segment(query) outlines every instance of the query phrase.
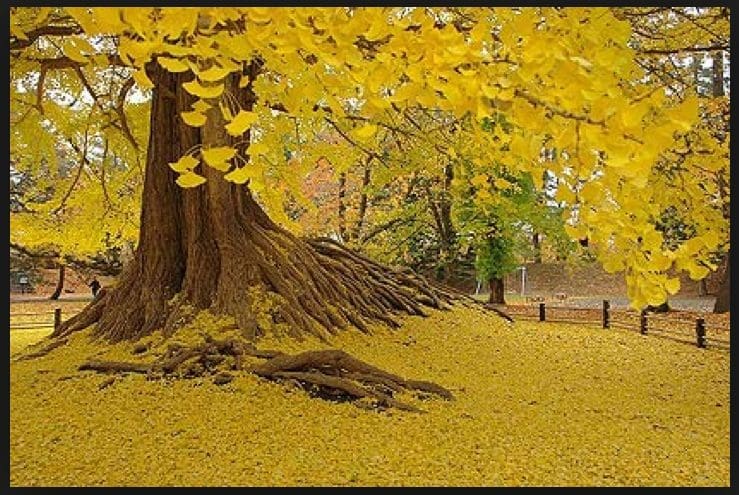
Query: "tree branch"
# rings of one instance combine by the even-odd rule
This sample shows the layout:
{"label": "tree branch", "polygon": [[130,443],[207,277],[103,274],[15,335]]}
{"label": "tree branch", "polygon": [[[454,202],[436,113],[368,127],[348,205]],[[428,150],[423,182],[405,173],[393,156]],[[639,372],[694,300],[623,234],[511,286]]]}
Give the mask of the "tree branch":
{"label": "tree branch", "polygon": [[726,44],[716,44],[718,45],[704,46],[692,46],[669,49],[654,49],[638,50],[638,53],[642,54],[659,55],[667,55],[683,53],[711,52],[720,50],[727,51],[731,48]]}
{"label": "tree branch", "polygon": [[81,157],[81,162],[76,175],[70,187],[65,194],[58,207],[51,211],[52,215],[56,214],[64,208],[68,199],[78,183],[85,165],[85,164],[89,164],[87,157],[88,139],[88,129],[85,129],[85,134],[83,150],[80,150],[76,143],[68,139],[68,141],[72,147]]}
{"label": "tree branch", "polygon": [[77,25],[65,26],[47,25],[35,29],[26,33],[27,39],[26,40],[20,39],[11,40],[10,45],[10,51],[14,51],[21,50],[30,46],[39,38],[43,36],[67,36],[81,34],[83,31],[81,27]]}
{"label": "tree branch", "polygon": [[129,78],[122,86],[119,92],[117,103],[115,110],[119,118],[121,125],[121,130],[126,138],[132,145],[137,152],[139,151],[139,146],[134,137],[130,129],[124,109],[124,105],[127,94],[133,86],[135,82],[133,78]]}
{"label": "tree branch", "polygon": [[58,264],[64,263],[74,268],[81,269],[91,270],[103,275],[112,276],[118,275],[122,269],[122,264],[118,261],[110,261],[102,259],[98,257],[90,259],[82,259],[68,254],[62,255],[57,251],[53,249],[45,249],[34,250],[17,243],[10,241],[10,248],[20,254],[31,258],[44,259],[50,260]]}

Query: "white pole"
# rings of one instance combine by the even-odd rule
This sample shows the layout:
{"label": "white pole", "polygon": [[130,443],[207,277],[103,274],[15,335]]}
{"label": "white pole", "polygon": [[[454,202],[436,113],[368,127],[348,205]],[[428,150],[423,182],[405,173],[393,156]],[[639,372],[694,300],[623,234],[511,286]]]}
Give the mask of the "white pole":
{"label": "white pole", "polygon": [[524,265],[521,269],[522,276],[521,281],[521,296],[525,296],[526,273],[526,268]]}

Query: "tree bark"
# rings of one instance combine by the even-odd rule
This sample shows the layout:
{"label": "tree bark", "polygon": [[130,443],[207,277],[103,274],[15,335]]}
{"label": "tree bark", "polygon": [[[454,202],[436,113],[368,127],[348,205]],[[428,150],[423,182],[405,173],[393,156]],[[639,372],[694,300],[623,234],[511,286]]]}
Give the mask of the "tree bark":
{"label": "tree bark", "polygon": [[434,193],[429,185],[426,185],[426,191],[428,198],[428,202],[431,213],[434,220],[439,241],[438,258],[436,269],[436,279],[439,281],[448,281],[453,275],[449,268],[454,264],[456,256],[454,250],[456,239],[456,231],[454,228],[451,216],[451,209],[452,205],[450,191],[451,183],[453,179],[453,168],[451,164],[447,164],[444,168],[444,175],[441,186],[441,190],[438,194]]}
{"label": "tree bark", "polygon": [[[53,336],[63,336],[96,323],[93,334],[113,342],[138,339],[160,328],[170,335],[195,311],[208,309],[215,313],[232,316],[246,338],[253,339],[268,332],[298,337],[309,333],[322,338],[350,325],[366,331],[370,322],[379,322],[395,327],[400,326],[394,317],[397,313],[425,315],[422,306],[441,308],[460,297],[411,273],[383,267],[329,239],[301,240],[273,222],[258,204],[247,187],[225,181],[220,172],[201,164],[198,169],[208,182],[193,189],[182,189],[175,184],[176,174],[168,165],[198,144],[206,147],[239,144],[239,153],[245,156],[250,135],[233,138],[226,134],[220,112],[212,107],[206,124],[199,129],[184,125],[178,113],[189,110],[194,99],[181,85],[194,77],[192,73],[169,73],[153,62],[146,69],[153,84],[149,141],[142,201],[139,243],[132,261],[124,268],[117,285],[98,296],[84,311],[60,325]],[[252,109],[256,99],[250,85],[240,89],[234,74],[225,82],[244,110]],[[253,62],[247,74],[253,82],[260,67]]]}
{"label": "tree bark", "polygon": [[727,253],[727,263],[726,268],[722,282],[718,291],[713,311],[715,313],[725,313],[730,311],[730,253]]}
{"label": "tree bark", "polygon": [[49,298],[51,300],[57,300],[60,296],[63,290],[65,278],[65,265],[61,264],[63,265],[59,265],[58,279],[56,287],[54,291]]}
{"label": "tree bark", "polygon": [[712,97],[721,97],[725,95],[724,86],[724,75],[723,52],[719,50],[713,54],[712,61]]}
{"label": "tree bark", "polygon": [[501,276],[497,278],[492,278],[489,280],[490,294],[489,298],[488,303],[493,304],[505,304],[504,280]]}
{"label": "tree bark", "polygon": [[646,307],[646,311],[650,312],[661,313],[665,313],[670,311],[669,303],[667,301],[663,303],[655,306],[653,305],[649,305]]}
{"label": "tree bark", "polygon": [[704,278],[699,280],[698,289],[698,295],[701,297],[708,295],[707,285],[706,278]]}
{"label": "tree bark", "polygon": [[115,260],[106,260],[103,256],[97,255],[93,257],[82,259],[66,254],[62,256],[58,252],[51,250],[39,250],[31,249],[19,244],[11,242],[10,247],[11,253],[16,253],[20,256],[33,259],[34,264],[41,263],[44,268],[56,268],[62,263],[69,266],[74,269],[85,270],[90,270],[102,275],[113,276],[118,275],[121,271],[121,265],[119,261]]}
{"label": "tree bark", "polygon": [[346,173],[341,173],[339,177],[338,204],[338,221],[339,235],[342,242],[347,242],[346,219],[346,205],[345,201],[346,193]]}
{"label": "tree bark", "polygon": [[539,232],[534,232],[532,239],[534,252],[534,263],[542,263],[541,245],[541,241]]}
{"label": "tree bark", "polygon": [[358,206],[358,217],[352,233],[352,240],[359,240],[360,238],[366,214],[368,202],[367,189],[369,185],[371,175],[369,162],[364,162],[364,168],[362,182],[360,193],[360,200]]}

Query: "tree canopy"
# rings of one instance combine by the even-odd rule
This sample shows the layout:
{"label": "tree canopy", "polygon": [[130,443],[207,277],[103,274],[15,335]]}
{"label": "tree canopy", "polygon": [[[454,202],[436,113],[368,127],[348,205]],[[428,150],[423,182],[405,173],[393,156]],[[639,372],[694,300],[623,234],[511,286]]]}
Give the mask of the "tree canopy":
{"label": "tree canopy", "polygon": [[[153,85],[145,68],[154,62],[173,74],[193,73],[181,87],[197,100],[178,116],[187,126],[198,128],[217,118],[226,134],[236,139],[235,145],[197,144],[170,163],[182,188],[198,188],[206,182],[205,169],[217,170],[226,181],[247,185],[276,220],[289,225],[286,207],[310,204],[302,190],[303,177],[324,157],[340,174],[359,162],[370,168],[374,177],[407,178],[423,173],[441,175],[449,162],[458,168],[453,189],[474,192],[474,205],[494,209],[507,199],[500,193],[528,177],[541,192],[545,171],[557,180],[555,200],[561,203],[568,233],[575,239],[586,238],[608,271],[625,271],[632,305],[658,304],[680,288],[678,279],[667,274],[671,268],[686,270],[697,280],[715,266],[711,255],[728,241],[728,219],[722,216],[720,183],[704,180],[723,172],[728,181],[728,134],[720,141],[702,123],[695,87],[671,89],[642,57],[648,49],[657,57],[670,48],[659,44],[640,52],[628,12],[601,8],[214,8],[11,8],[11,111],[15,121],[10,141],[19,170],[31,170],[56,153],[54,135],[75,137],[68,145],[88,167],[108,177],[96,182],[91,178],[87,202],[106,204],[113,179],[119,203],[136,195],[125,192],[145,143],[142,104]],[[660,221],[668,208],[676,208],[691,218],[692,231],[681,243],[666,243]],[[68,196],[77,178],[52,175],[53,201],[44,201],[35,208],[58,216]],[[254,93],[256,104],[247,109],[236,99],[230,79]],[[87,149],[91,133],[102,153],[94,160]],[[109,148],[126,164],[112,173]],[[650,17],[644,16],[642,31],[652,26]],[[720,207],[704,207],[707,198]],[[70,105],[65,95],[83,103]]]}

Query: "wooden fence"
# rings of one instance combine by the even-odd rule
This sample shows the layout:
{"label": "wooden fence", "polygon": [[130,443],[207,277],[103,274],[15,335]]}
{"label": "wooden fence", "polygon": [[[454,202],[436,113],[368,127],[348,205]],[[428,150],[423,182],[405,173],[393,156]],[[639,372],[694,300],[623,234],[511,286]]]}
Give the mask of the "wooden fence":
{"label": "wooden fence", "polygon": [[508,306],[506,309],[512,317],[527,320],[537,320],[541,322],[558,322],[576,324],[596,324],[605,329],[623,329],[636,331],[644,335],[650,335],[696,346],[700,348],[711,348],[729,351],[730,347],[730,328],[707,322],[705,318],[687,319],[679,314],[646,312],[648,311],[637,312],[626,310],[612,310],[609,301],[604,300],[601,309],[558,306],[547,307],[543,302],[536,306]]}
{"label": "wooden fence", "polygon": [[[10,330],[28,330],[44,328],[51,328],[56,329],[62,323],[62,312],[61,308],[55,308],[53,313],[10,313]],[[14,319],[19,317],[21,318],[36,317],[31,321],[14,321]],[[38,320],[37,317],[49,316],[50,320]]]}
{"label": "wooden fence", "polygon": [[[663,314],[643,311],[638,313],[632,311],[611,309],[609,301],[604,300],[600,311],[596,309],[558,306],[547,307],[543,302],[537,306],[509,306],[507,309],[514,318],[544,322],[556,322],[576,324],[598,324],[604,329],[623,329],[637,331],[644,335],[651,335],[687,344],[693,344],[700,348],[712,348],[729,351],[730,347],[730,328],[708,323],[701,317],[691,320],[667,313]],[[31,316],[35,317],[47,315],[47,313],[19,313],[11,314],[10,330],[26,330],[44,328],[57,328],[62,322],[62,308],[55,308],[51,319],[47,321],[12,321],[13,318]],[[583,317],[561,317],[563,311],[572,314],[581,314]]]}

